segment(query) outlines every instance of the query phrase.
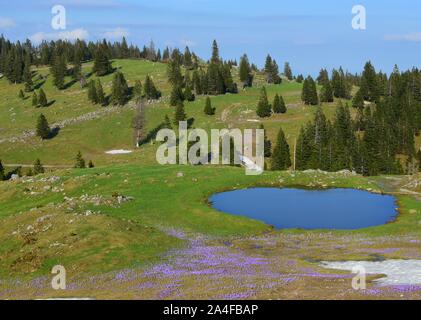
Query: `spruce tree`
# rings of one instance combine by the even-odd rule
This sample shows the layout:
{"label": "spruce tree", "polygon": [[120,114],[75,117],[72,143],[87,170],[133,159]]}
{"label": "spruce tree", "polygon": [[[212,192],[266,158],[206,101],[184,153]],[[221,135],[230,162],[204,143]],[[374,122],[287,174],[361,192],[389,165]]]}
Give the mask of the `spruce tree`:
{"label": "spruce tree", "polygon": [[106,75],[112,71],[112,67],[107,54],[105,46],[101,44],[96,51],[94,57],[94,63],[92,71],[98,76],[102,76]]}
{"label": "spruce tree", "polygon": [[211,101],[209,97],[207,97],[205,102],[204,113],[207,115],[214,115],[215,113],[215,108],[212,108]]}
{"label": "spruce tree", "polygon": [[142,97],[142,84],[140,80],[136,80],[135,83],[133,91],[134,96],[136,101],[140,101],[140,100]]}
{"label": "spruce tree", "polygon": [[32,96],[32,106],[36,107],[38,104],[38,97],[35,91],[34,92]]}
{"label": "spruce tree", "polygon": [[267,137],[266,131],[263,124],[260,124],[259,129],[264,130],[265,130],[264,135],[264,157],[271,157],[272,153],[272,144],[270,140]]}
{"label": "spruce tree", "polygon": [[41,163],[40,159],[36,159],[35,163],[34,161],[33,169],[33,173],[34,175],[41,174],[45,172],[43,165]]}
{"label": "spruce tree", "polygon": [[318,100],[317,90],[316,85],[314,81],[311,76],[308,76],[305,80],[303,85],[302,94],[302,99],[305,104],[310,105],[316,105],[319,103]]}
{"label": "spruce tree", "polygon": [[358,90],[355,95],[352,101],[352,105],[354,108],[363,109],[364,107],[364,98],[361,90]]}
{"label": "spruce tree", "polygon": [[85,161],[82,156],[81,152],[79,151],[76,156],[74,168],[85,168],[86,166]]}
{"label": "spruce tree", "polygon": [[184,91],[184,97],[187,101],[191,102],[195,100],[195,96],[190,86],[186,86],[186,87]]}
{"label": "spruce tree", "polygon": [[257,107],[257,111],[256,112],[259,117],[270,117],[271,115],[271,107],[268,101],[268,99],[266,89],[265,87],[262,87],[259,100]]}
{"label": "spruce tree", "polygon": [[276,144],[273,150],[271,162],[271,170],[286,170],[291,166],[290,149],[285,137],[283,130],[280,128],[277,138]]}
{"label": "spruce tree", "polygon": [[23,90],[19,90],[18,97],[23,100],[25,97]]}
{"label": "spruce tree", "polygon": [[98,98],[96,90],[95,82],[94,80],[90,80],[88,86],[88,98],[93,104],[97,104],[98,102]]}
{"label": "spruce tree", "polygon": [[95,88],[97,100],[97,103],[103,106],[105,106],[107,102],[105,95],[100,79],[97,79],[96,81]]}
{"label": "spruce tree", "polygon": [[112,84],[111,93],[111,100],[112,104],[117,105],[123,105],[127,102],[129,90],[127,83],[123,74],[123,73],[119,72],[119,71],[115,73]]}
{"label": "spruce tree", "polygon": [[41,113],[37,120],[36,133],[37,136],[41,137],[41,139],[48,139],[51,133],[51,130],[48,123],[46,117],[42,114]]}
{"label": "spruce tree", "polygon": [[291,68],[289,62],[285,62],[284,69],[284,74],[287,79],[291,81],[293,78],[293,76]]}
{"label": "spruce tree", "polygon": [[25,91],[27,92],[31,92],[33,87],[32,74],[30,68],[30,62],[29,58],[27,58],[23,72],[23,79],[25,82]]}
{"label": "spruce tree", "polygon": [[184,109],[184,105],[182,101],[179,101],[177,104],[175,111],[174,118],[174,123],[177,127],[178,126],[180,121],[185,121],[187,117]]}
{"label": "spruce tree", "polygon": [[193,67],[192,55],[188,46],[186,46],[183,57],[183,63],[185,67],[189,69]]}
{"label": "spruce tree", "polygon": [[283,97],[276,94],[274,98],[273,105],[273,112],[276,113],[286,113],[286,106]]}
{"label": "spruce tree", "polygon": [[329,80],[325,80],[323,83],[323,85],[320,94],[320,102],[332,102],[334,101],[332,88]]}
{"label": "spruce tree", "polygon": [[217,40],[213,40],[212,48],[212,52],[211,61],[209,61],[213,64],[219,64],[220,62],[219,50],[218,45],[216,41]]}
{"label": "spruce tree", "polygon": [[185,98],[181,87],[179,84],[177,84],[173,86],[170,96],[170,105],[173,106],[177,106],[178,102],[183,102]]}
{"label": "spruce tree", "polygon": [[48,101],[45,93],[42,88],[39,91],[38,98],[38,102],[41,107],[46,107],[48,105]]}
{"label": "spruce tree", "polygon": [[67,70],[65,58],[63,54],[57,54],[54,59],[53,65],[50,70],[52,74],[53,78],[53,84],[60,90],[64,88],[64,80]]}
{"label": "spruce tree", "polygon": [[144,94],[146,99],[159,99],[161,95],[161,93],[155,86],[150,76],[148,75],[147,75],[145,80],[144,87]]}
{"label": "spruce tree", "polygon": [[94,168],[94,164],[92,160],[89,160],[88,167],[89,168]]}
{"label": "spruce tree", "polygon": [[252,86],[253,79],[253,75],[248,58],[246,54],[245,54],[240,58],[239,73],[240,80],[243,84],[243,88]]}

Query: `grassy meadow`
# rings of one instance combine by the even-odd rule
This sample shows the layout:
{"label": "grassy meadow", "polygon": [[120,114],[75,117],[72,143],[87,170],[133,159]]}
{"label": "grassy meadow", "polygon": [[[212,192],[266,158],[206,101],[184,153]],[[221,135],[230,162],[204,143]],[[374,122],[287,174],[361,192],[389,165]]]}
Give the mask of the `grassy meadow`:
{"label": "grassy meadow", "polygon": [[[8,171],[15,165],[31,165],[38,157],[46,166],[70,166],[69,169],[53,170],[49,167],[46,174],[0,182],[0,298],[19,298],[88,296],[98,298],[185,299],[192,298],[270,298],[399,298],[401,293],[386,289],[365,294],[349,291],[349,274],[320,268],[317,263],[324,259],[335,260],[363,259],[377,262],[389,258],[420,259],[421,227],[420,176],[364,177],[347,172],[329,173],[311,170],[303,172],[265,172],[259,176],[246,176],[242,168],[223,166],[159,166],[155,159],[156,143],[148,143],[136,149],[131,124],[135,111],[133,101],[122,107],[102,107],[89,102],[86,89],[66,78],[68,85],[64,91],[53,88],[48,68],[40,67],[35,70],[35,85],[44,89],[50,103],[48,107],[36,108],[31,105],[32,93],[26,93],[26,99],[17,98],[22,85],[9,84],[6,79],[0,79],[0,158]],[[397,198],[398,215],[396,221],[384,225],[351,231],[307,230],[276,230],[260,221],[218,212],[208,204],[208,197],[216,192],[253,186],[324,188],[342,187],[394,194]],[[188,118],[194,118],[193,127],[209,130],[213,128],[256,128],[262,122],[272,142],[281,126],[291,147],[303,125],[312,119],[315,107],[305,106],[301,101],[302,85],[293,81],[266,87],[270,103],[277,92],[282,95],[287,105],[287,112],[258,120],[255,111],[262,83],[258,81],[256,86],[237,93],[210,97],[216,112],[214,116],[204,115],[205,96],[198,96],[194,102],[184,102]],[[147,105],[146,121],[149,131],[158,126],[167,114],[172,120],[175,109],[168,104],[170,88],[166,75],[166,65],[143,60],[113,60],[113,67],[123,72],[130,87],[149,74],[163,95],[162,99]],[[43,141],[36,137],[24,137],[23,132],[34,130],[38,114],[43,113],[51,124],[85,115],[94,112],[101,112],[95,119],[75,121],[62,128],[54,138]],[[57,264],[65,265],[69,276],[70,290],[61,293],[53,292],[48,284],[51,267]],[[93,160],[95,169],[71,169],[79,149],[87,161]],[[336,109],[336,102],[321,105],[328,119],[332,119]],[[113,74],[100,78],[105,91],[109,95]],[[134,153],[122,155],[109,155],[104,152],[114,149],[129,149]],[[83,71],[89,73],[92,63],[84,63]],[[369,278],[369,286],[374,288],[374,276]]]}

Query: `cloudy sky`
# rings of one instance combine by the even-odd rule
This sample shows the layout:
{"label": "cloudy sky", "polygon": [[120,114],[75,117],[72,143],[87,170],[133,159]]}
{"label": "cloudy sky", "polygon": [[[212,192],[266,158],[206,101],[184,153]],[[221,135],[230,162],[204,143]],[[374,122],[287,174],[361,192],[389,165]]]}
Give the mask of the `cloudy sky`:
{"label": "cloudy sky", "polygon": [[[153,39],[157,46],[183,47],[187,45],[204,58],[209,58],[212,39],[217,39],[223,57],[233,59],[246,52],[252,61],[261,66],[268,52],[282,65],[285,60],[290,62],[295,73],[314,74],[322,67],[332,68],[341,65],[352,72],[359,71],[366,60],[371,60],[377,68],[390,72],[395,62],[402,69],[414,66],[421,67],[421,1],[411,0],[364,0],[360,1],[344,0],[192,0],[57,0],[0,0],[0,33],[13,40],[30,38],[34,42],[59,38],[95,40],[105,37],[111,40],[118,40],[125,35],[129,42],[142,45]],[[366,30],[354,30],[351,25],[353,16],[351,12],[353,5],[363,4],[367,13]],[[53,16],[51,12],[53,5],[63,5],[66,9],[66,30],[54,30],[50,24]]]}

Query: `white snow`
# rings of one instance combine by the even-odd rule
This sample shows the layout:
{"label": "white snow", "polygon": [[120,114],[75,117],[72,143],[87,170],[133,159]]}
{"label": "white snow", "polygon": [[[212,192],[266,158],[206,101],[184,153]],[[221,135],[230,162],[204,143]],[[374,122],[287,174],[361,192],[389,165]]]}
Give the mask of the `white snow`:
{"label": "white snow", "polygon": [[104,152],[107,154],[113,154],[111,155],[118,154],[128,154],[134,152],[130,150],[117,149],[119,150],[112,150]]}
{"label": "white snow", "polygon": [[367,261],[357,261],[335,262],[322,262],[322,266],[329,269],[348,270],[352,272],[353,268],[358,267],[364,267],[367,274],[383,274],[387,276],[374,281],[380,285],[414,285],[421,284],[421,260],[407,260],[391,259],[377,262]]}

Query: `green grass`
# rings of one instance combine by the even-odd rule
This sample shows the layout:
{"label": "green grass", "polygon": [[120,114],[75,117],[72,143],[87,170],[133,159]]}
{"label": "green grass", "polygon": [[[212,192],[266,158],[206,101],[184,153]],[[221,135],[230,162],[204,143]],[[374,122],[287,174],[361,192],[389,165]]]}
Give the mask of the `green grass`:
{"label": "green grass", "polygon": [[[75,154],[80,150],[87,160],[92,159],[96,165],[108,165],[116,163],[131,163],[152,164],[156,163],[154,154],[157,146],[144,145],[132,155],[106,156],[105,151],[113,149],[134,149],[133,133],[131,122],[134,110],[126,106],[120,110],[96,119],[65,126],[54,139],[42,141],[35,137],[19,142],[1,143],[0,158],[5,163],[32,164],[37,157],[45,164],[54,165],[73,165]],[[42,86],[49,100],[56,100],[51,106],[44,108],[35,108],[31,106],[31,94],[27,94],[28,99],[22,101],[17,94],[24,85],[10,85],[5,78],[0,81],[0,137],[8,137],[18,135],[27,130],[33,130],[39,113],[44,113],[51,123],[75,117],[104,108],[90,103],[87,98],[87,89],[80,89],[79,82],[64,90],[58,90],[52,86],[52,80],[47,67],[35,70],[48,78]],[[233,127],[242,129],[247,128],[257,128],[255,109],[259,96],[261,83],[256,87],[240,90],[239,94],[229,94],[211,97],[212,103],[216,110],[216,116],[206,116],[203,111],[205,100],[204,96],[198,96],[195,102],[185,102],[186,112],[189,118],[194,118],[194,127],[208,129]],[[284,130],[289,143],[293,144],[302,125],[312,119],[315,107],[305,106],[300,101],[302,84],[284,81],[281,85],[266,85],[270,103],[277,92],[283,96],[288,106],[287,113],[260,120],[265,126],[269,138],[274,140],[281,125]],[[123,72],[130,86],[137,80],[143,81],[148,73],[152,76],[156,85],[163,93],[163,100],[148,107],[147,114],[147,126],[150,131],[162,122],[165,114],[173,119],[174,108],[168,105],[170,86],[166,79],[166,65],[142,60],[114,60],[113,67]],[[106,93],[110,94],[110,87],[113,74],[101,78]],[[332,118],[336,104],[325,104],[323,108],[328,118]],[[88,63],[83,65],[84,73],[90,72],[92,64]]]}
{"label": "green grass", "polygon": [[[13,260],[22,263],[14,272],[32,272],[25,263],[25,254],[16,249],[23,246],[21,237],[9,236],[16,230],[23,231],[39,217],[48,214],[55,215],[54,232],[37,234],[35,244],[26,246],[40,261],[31,267],[38,272],[45,271],[54,263],[62,261],[80,271],[88,272],[115,269],[135,264],[144,265],[159,259],[159,255],[171,248],[180,244],[180,240],[167,235],[164,231],[171,228],[192,234],[201,234],[219,239],[244,237],[273,231],[270,226],[258,221],[215,211],[207,202],[208,197],[215,192],[254,186],[301,186],[318,188],[345,187],[380,191],[375,182],[367,178],[330,173],[278,172],[266,172],[259,176],[246,176],[242,168],[206,166],[141,166],[132,164],[90,169],[61,171],[61,180],[49,185],[64,188],[61,192],[44,191],[43,187],[49,182],[43,182],[37,177],[33,183],[13,182],[0,182],[0,218],[2,222],[0,237],[5,243],[1,250],[4,258],[0,264],[0,274],[7,274]],[[417,238],[421,233],[418,223],[421,219],[421,206],[419,202],[406,196],[399,196],[400,214],[396,222],[380,226],[353,231],[301,230],[284,230],[275,232],[313,234],[328,233],[334,236],[352,235],[365,237],[411,235]],[[85,217],[70,228],[59,226],[73,217],[66,208],[64,197],[78,198],[82,195],[101,195],[107,199],[116,193],[134,197],[133,201],[118,206],[82,204],[71,213],[89,210],[102,212],[92,217]],[[56,241],[69,244],[69,235],[72,231],[78,235],[71,243],[76,250],[66,246],[58,252],[48,246]],[[177,172],[183,172],[183,177],[177,177]],[[129,223],[132,231],[126,232]],[[31,195],[34,190],[39,193]]]}

